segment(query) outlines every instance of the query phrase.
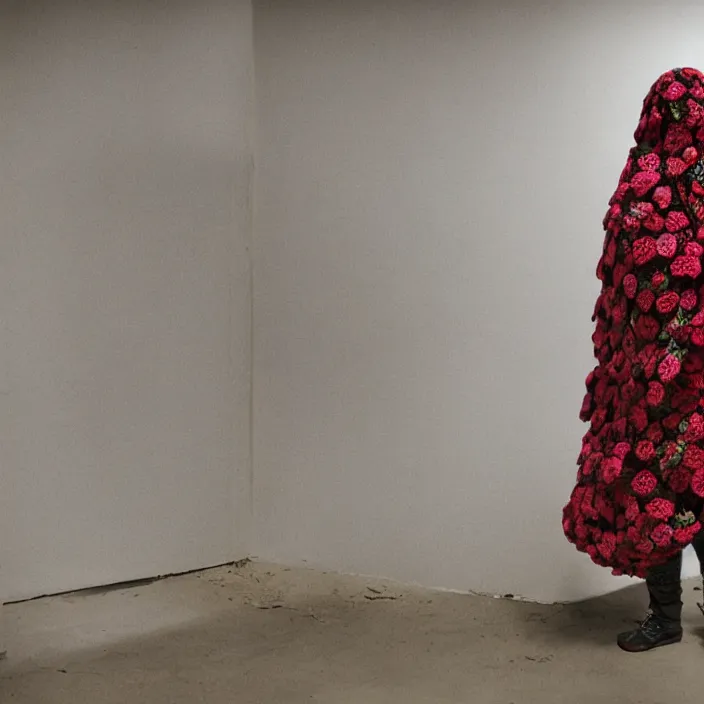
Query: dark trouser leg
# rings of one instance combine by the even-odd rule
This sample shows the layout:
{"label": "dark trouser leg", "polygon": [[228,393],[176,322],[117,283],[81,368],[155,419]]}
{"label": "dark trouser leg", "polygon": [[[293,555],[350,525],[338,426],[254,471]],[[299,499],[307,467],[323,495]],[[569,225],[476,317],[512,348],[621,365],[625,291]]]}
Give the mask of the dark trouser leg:
{"label": "dark trouser leg", "polygon": [[619,635],[617,640],[619,647],[628,652],[642,652],[681,641],[682,637],[681,615],[682,611],[682,594],[681,577],[682,555],[680,554],[664,565],[652,569],[647,577],[646,582],[650,597],[650,614],[637,629]]}
{"label": "dark trouser leg", "polygon": [[697,534],[692,544],[697,556],[700,563],[702,573],[704,574],[704,529]]}
{"label": "dark trouser leg", "polygon": [[[658,618],[671,623],[680,623],[682,611],[682,590],[681,581],[682,555],[680,554],[662,566],[651,569],[646,579],[646,583],[650,597],[650,609]],[[702,548],[704,552],[704,542]]]}

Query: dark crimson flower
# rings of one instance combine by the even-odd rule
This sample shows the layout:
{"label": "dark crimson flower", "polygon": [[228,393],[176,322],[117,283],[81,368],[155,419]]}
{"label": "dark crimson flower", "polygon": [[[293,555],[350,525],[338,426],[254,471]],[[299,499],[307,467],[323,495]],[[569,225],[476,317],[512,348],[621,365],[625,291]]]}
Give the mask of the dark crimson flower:
{"label": "dark crimson flower", "polygon": [[686,447],[682,463],[684,467],[694,470],[704,470],[704,450],[696,445],[691,444]]}
{"label": "dark crimson flower", "polygon": [[654,318],[648,315],[640,315],[637,321],[635,328],[636,335],[642,339],[642,340],[651,341],[655,340],[660,331],[660,325]]}
{"label": "dark crimson flower", "polygon": [[689,443],[697,442],[704,439],[704,416],[698,413],[693,413],[689,419],[687,429],[685,432],[684,437],[685,441]]}
{"label": "dark crimson flower", "polygon": [[700,497],[704,497],[704,470],[700,469],[693,474],[691,481],[691,485],[693,493]]}
{"label": "dark crimson flower", "polygon": [[693,310],[697,306],[698,300],[697,294],[694,290],[690,289],[683,293],[680,299],[680,304],[683,309],[688,312]]}
{"label": "dark crimson flower", "polygon": [[641,310],[646,313],[651,310],[656,299],[654,294],[652,290],[648,289],[643,289],[638,295],[636,299],[636,303]]}
{"label": "dark crimson flower", "polygon": [[600,467],[601,477],[602,481],[606,484],[609,485],[616,481],[621,474],[623,469],[623,460],[617,457],[612,457],[602,460]]}
{"label": "dark crimson flower", "polygon": [[663,403],[665,396],[665,388],[661,383],[653,381],[649,383],[647,395],[647,401],[650,406],[657,407]]}
{"label": "dark crimson flower", "polygon": [[648,425],[648,421],[647,412],[642,408],[637,406],[632,408],[629,418],[631,423],[639,433],[644,432]]}
{"label": "dark crimson flower", "polygon": [[680,468],[673,471],[669,476],[667,480],[668,484],[673,491],[678,494],[684,493],[690,487],[690,474],[686,469]]}
{"label": "dark crimson flower", "polygon": [[655,449],[652,442],[648,440],[642,440],[636,447],[636,455],[638,459],[644,462],[649,462],[655,458],[656,454]]}

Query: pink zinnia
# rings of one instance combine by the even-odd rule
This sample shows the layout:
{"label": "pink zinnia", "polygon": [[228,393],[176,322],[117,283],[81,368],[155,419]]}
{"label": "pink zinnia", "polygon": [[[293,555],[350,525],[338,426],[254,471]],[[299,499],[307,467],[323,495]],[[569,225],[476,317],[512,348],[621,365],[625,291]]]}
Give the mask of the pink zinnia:
{"label": "pink zinnia", "polygon": [[682,211],[672,211],[667,215],[666,222],[666,227],[669,232],[677,232],[683,229],[689,225],[689,219]]}
{"label": "pink zinnia", "polygon": [[661,380],[665,383],[672,382],[677,377],[681,370],[681,363],[674,355],[668,354],[658,366],[658,373]]}
{"label": "pink zinnia", "polygon": [[677,239],[672,233],[665,233],[659,237],[657,241],[657,251],[659,255],[665,258],[670,259],[674,257],[677,251],[678,243]]}
{"label": "pink zinnia", "polygon": [[686,87],[679,81],[674,81],[668,87],[664,94],[664,98],[669,101],[677,101],[685,95],[687,91]]}
{"label": "pink zinnia", "polygon": [[686,163],[681,159],[675,157],[671,157],[667,159],[667,172],[668,176],[673,177],[677,177],[686,171],[687,167]]}
{"label": "pink zinnia", "polygon": [[655,191],[653,195],[653,200],[661,209],[665,209],[669,207],[671,203],[672,199],[672,192],[670,186],[659,186]]}

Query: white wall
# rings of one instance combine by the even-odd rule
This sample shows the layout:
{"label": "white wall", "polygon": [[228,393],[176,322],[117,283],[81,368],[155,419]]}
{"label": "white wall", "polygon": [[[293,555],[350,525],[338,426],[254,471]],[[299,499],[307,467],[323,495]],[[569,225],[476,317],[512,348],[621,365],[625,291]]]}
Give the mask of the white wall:
{"label": "white wall", "polygon": [[704,64],[701,31],[704,8],[582,3],[582,7],[448,1],[256,0],[255,45],[259,118],[255,234],[255,498],[256,552],[263,557],[381,575],[443,587],[516,594],[547,601],[576,599],[616,588],[621,583],[580,556],[561,538],[561,509],[571,489],[583,427],[576,418],[590,361],[591,312],[597,289],[594,271],[602,242],[601,219],[625,159],[644,95],[659,73],[678,64]]}
{"label": "white wall", "polygon": [[200,567],[245,555],[250,492],[249,424],[250,330],[249,211],[253,156],[251,140],[253,97],[251,9],[248,0],[39,0],[30,3],[2,0],[0,7],[0,63],[2,155],[0,166],[0,324],[0,448],[4,593],[7,599]]}

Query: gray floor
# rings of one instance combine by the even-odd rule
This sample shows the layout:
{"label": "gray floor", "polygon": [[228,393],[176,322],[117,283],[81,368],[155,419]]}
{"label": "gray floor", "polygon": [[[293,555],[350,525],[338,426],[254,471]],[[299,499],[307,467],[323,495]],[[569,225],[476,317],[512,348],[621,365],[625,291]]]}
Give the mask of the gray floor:
{"label": "gray floor", "polygon": [[598,601],[569,607],[551,607],[411,589],[389,583],[261,565],[249,565],[239,569],[222,569],[161,581],[148,586],[46,599],[3,609],[4,642],[10,653],[0,667],[0,702],[36,704],[293,704],[317,702],[324,704],[582,704],[671,704],[679,700],[697,700],[702,684],[704,621],[695,607],[695,584],[687,584],[687,638],[683,644],[636,657],[620,653],[613,645],[613,634],[639,617],[644,597],[640,587]]}

